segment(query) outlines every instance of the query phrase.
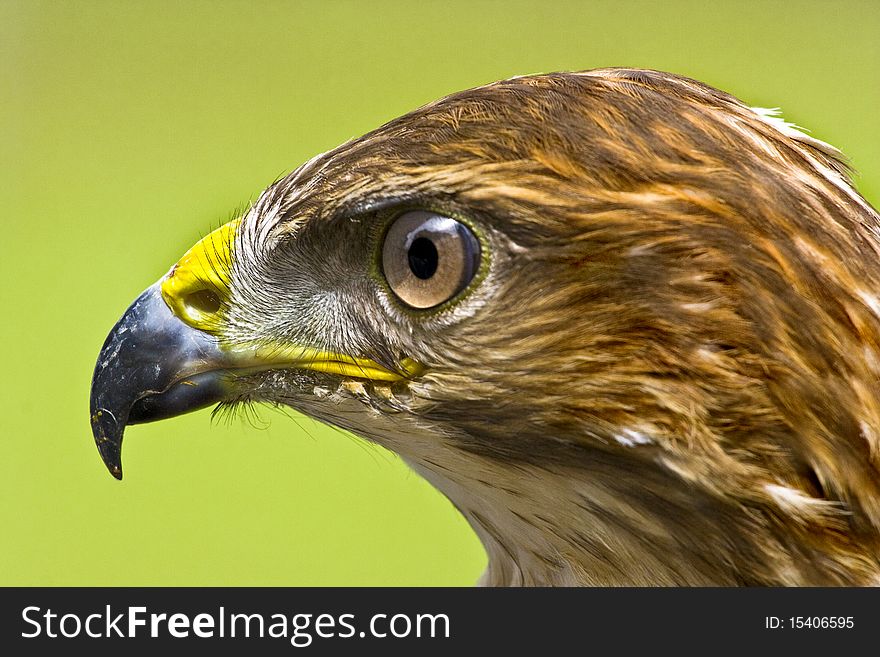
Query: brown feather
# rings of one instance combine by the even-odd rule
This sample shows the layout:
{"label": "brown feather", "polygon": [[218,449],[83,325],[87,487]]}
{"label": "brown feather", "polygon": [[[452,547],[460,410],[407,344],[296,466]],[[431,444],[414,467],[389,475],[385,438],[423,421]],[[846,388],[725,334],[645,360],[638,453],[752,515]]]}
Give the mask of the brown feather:
{"label": "brown feather", "polygon": [[[428,374],[396,393],[396,402],[370,400],[386,417],[371,424],[340,400],[335,408],[275,392],[271,397],[356,431],[399,452],[446,493],[472,522],[491,554],[488,584],[880,584],[880,285],[878,213],[853,189],[840,153],[695,80],[653,71],[611,69],[516,78],[449,96],[316,158],[266,191],[243,223],[239,280],[260,249],[309,232],[309,226],[370,215],[390,204],[414,204],[474,218],[495,234],[492,269],[471,300],[449,315],[404,332],[395,316],[384,321],[386,340],[373,356],[387,360],[403,352],[428,364]],[[254,290],[241,289],[230,315],[239,337],[260,324]]]}

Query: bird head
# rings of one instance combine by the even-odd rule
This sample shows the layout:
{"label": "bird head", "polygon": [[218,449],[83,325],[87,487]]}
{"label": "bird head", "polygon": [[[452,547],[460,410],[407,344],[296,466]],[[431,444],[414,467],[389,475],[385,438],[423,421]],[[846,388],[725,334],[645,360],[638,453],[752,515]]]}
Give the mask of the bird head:
{"label": "bird head", "polygon": [[880,359],[878,214],[854,191],[838,153],[775,117],[693,80],[653,71],[611,69],[516,78],[445,97],[317,157],[269,187],[244,215],[205,237],[132,305],[105,341],[93,379],[91,421],[98,447],[111,473],[120,478],[123,428],[219,403],[231,406],[256,402],[287,406],[362,436],[396,452],[451,499],[481,537],[491,560],[484,581],[491,584],[785,584],[862,582],[878,577],[880,410],[876,397]]}

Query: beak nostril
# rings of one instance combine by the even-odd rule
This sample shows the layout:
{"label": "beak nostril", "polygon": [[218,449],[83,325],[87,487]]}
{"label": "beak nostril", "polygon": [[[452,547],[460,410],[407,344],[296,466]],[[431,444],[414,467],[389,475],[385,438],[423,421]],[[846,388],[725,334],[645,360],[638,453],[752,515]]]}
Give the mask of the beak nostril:
{"label": "beak nostril", "polygon": [[199,315],[209,315],[217,313],[221,307],[221,302],[218,296],[213,290],[207,289],[201,289],[185,295],[184,303],[187,310],[191,313]]}
{"label": "beak nostril", "polygon": [[238,219],[222,226],[195,244],[160,281],[161,296],[176,317],[191,327],[212,334],[219,332],[220,316],[226,304],[230,289],[232,252]]}

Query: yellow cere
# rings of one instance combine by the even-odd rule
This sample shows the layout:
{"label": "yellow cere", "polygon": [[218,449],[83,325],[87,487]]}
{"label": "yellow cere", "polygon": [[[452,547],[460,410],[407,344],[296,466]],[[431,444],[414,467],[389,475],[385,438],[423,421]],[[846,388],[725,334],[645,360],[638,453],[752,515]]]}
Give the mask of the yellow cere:
{"label": "yellow cere", "polygon": [[225,224],[202,239],[186,253],[162,280],[161,291],[163,298],[175,315],[191,327],[210,333],[217,333],[219,314],[228,300],[235,232],[240,222],[238,219]]}

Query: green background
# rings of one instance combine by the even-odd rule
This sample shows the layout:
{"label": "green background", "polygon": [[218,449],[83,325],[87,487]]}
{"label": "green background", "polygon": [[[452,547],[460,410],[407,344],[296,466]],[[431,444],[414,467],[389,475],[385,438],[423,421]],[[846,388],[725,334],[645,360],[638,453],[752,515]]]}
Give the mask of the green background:
{"label": "green background", "polygon": [[390,453],[296,415],[292,420],[266,409],[258,427],[239,420],[211,424],[208,411],[128,431],[125,480],[119,484],[102,468],[88,426],[88,391],[94,360],[109,328],[138,293],[164,273],[191,244],[275,179],[313,155],[447,93],[517,74],[618,65],[660,68],[698,78],[762,107],[782,106],[786,117],[846,151],[859,171],[858,187],[876,206],[880,193],[880,2],[577,2],[314,2],[151,2],[1,2],[0,7],[0,258],[2,374],[0,378],[0,583],[32,585],[471,585],[486,566],[482,548],[452,506]]}

